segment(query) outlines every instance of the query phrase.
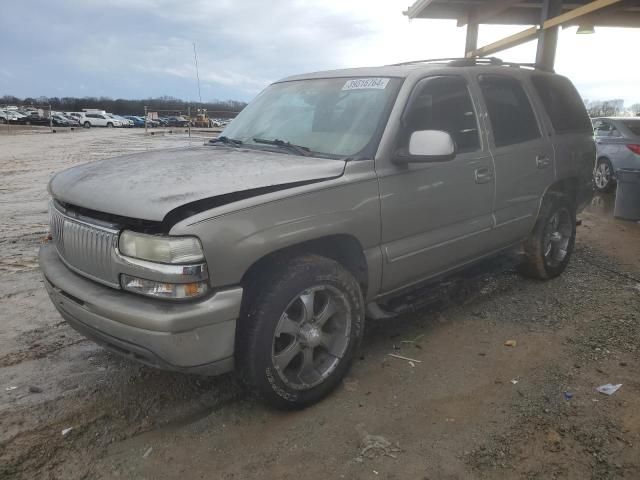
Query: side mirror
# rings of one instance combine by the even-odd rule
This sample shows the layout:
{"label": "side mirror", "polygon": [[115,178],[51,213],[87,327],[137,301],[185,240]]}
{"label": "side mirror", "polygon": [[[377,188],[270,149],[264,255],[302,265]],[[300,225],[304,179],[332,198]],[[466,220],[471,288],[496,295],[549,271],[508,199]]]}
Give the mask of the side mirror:
{"label": "side mirror", "polygon": [[456,157],[455,144],[451,135],[447,132],[436,130],[424,130],[422,131],[415,131],[410,135],[408,153],[396,154],[395,163],[419,163],[447,161]]}

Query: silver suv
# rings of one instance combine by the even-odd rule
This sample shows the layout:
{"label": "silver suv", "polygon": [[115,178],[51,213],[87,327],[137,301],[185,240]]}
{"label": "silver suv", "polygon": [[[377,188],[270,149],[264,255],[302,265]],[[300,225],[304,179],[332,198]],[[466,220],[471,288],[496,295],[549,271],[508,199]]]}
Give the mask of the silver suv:
{"label": "silver suv", "polygon": [[40,250],[40,263],[52,302],[71,326],[117,353],[159,368],[214,375],[236,369],[262,399],[279,408],[297,408],[312,404],[333,390],[348,370],[363,333],[365,317],[393,317],[397,298],[488,256],[516,249],[522,254],[521,273],[540,280],[555,277],[566,268],[574,246],[576,214],[591,199],[595,149],[591,124],[578,93],[565,77],[494,60],[450,60],[314,73],[286,78],[268,87],[215,139],[203,146],[137,154],[77,166],[54,176],[50,183],[51,240]]}

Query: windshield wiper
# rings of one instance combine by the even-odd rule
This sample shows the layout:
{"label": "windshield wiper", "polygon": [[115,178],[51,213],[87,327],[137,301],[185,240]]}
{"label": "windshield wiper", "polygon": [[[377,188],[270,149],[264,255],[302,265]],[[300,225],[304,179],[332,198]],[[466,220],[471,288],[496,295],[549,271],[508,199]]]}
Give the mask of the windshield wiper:
{"label": "windshield wiper", "polygon": [[238,146],[243,144],[243,142],[239,140],[234,139],[224,136],[220,136],[209,140],[209,143],[213,144],[217,143],[221,143],[235,147],[239,147]]}
{"label": "windshield wiper", "polygon": [[254,143],[273,145],[284,148],[288,149],[303,156],[311,156],[312,154],[311,150],[308,147],[292,144],[289,142],[279,139],[273,139],[273,140],[258,138],[253,138]]}

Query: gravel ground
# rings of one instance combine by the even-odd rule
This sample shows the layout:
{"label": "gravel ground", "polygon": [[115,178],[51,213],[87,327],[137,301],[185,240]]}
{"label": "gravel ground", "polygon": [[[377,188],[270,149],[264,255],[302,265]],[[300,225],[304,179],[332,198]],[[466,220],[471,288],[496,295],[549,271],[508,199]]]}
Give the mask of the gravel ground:
{"label": "gravel ground", "polygon": [[[123,361],[82,338],[64,323],[46,297],[36,262],[37,246],[46,229],[46,183],[51,173],[75,164],[130,152],[202,142],[179,135],[145,137],[140,131],[94,130],[71,133],[0,135],[0,478],[238,478],[533,479],[640,479],[640,225],[611,218],[611,198],[598,196],[584,215],[572,264],[562,277],[544,283],[521,279],[508,262],[487,262],[476,276],[461,277],[442,286],[433,306],[394,321],[369,322],[360,358],[340,389],[320,404],[302,412],[284,414],[267,409],[248,396],[231,375],[211,379],[163,372]],[[622,382],[622,388],[611,397],[595,392],[596,385]],[[396,353],[417,360],[411,363],[387,356]],[[514,347],[504,346],[507,340],[516,340]]]}

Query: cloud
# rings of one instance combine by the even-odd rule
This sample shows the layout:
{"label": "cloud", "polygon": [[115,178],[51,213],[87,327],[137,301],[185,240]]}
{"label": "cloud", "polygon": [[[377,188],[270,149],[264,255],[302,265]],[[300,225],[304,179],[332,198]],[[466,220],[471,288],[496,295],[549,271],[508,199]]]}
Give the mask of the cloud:
{"label": "cloud", "polygon": [[[401,13],[411,1],[402,3],[384,0],[197,0],[182,3],[171,0],[86,0],[80,3],[74,0],[25,0],[4,5],[3,18],[28,19],[28,32],[40,32],[36,35],[25,34],[24,22],[6,22],[0,33],[0,94],[30,95],[105,95],[124,98],[170,95],[192,100],[198,98],[193,57],[193,41],[197,44],[200,78],[204,99],[249,99],[271,82],[295,73],[353,66],[377,65],[419,58],[459,56],[464,48],[464,32],[451,21],[408,20]],[[579,38],[568,30],[561,33],[557,70],[574,79],[580,90],[605,98],[625,92],[629,101],[640,101],[639,94],[629,85],[640,84],[640,68],[624,58],[627,48],[609,48],[613,44],[634,45],[630,35],[637,35],[636,31],[599,29],[592,39]],[[504,52],[504,58],[532,62],[536,46],[529,44]],[[486,43],[517,29],[513,27],[481,27],[480,42]]]}

